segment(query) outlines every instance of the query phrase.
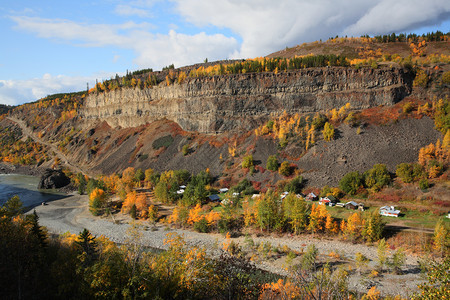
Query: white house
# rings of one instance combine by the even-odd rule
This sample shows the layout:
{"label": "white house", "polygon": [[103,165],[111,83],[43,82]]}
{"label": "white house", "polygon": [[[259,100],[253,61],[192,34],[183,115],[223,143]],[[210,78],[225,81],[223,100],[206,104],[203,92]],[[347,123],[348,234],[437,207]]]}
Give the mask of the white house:
{"label": "white house", "polygon": [[228,192],[229,189],[227,188],[223,188],[219,189],[220,194],[221,193],[225,193]]}
{"label": "white house", "polygon": [[382,206],[379,211],[380,215],[387,216],[398,217],[400,213],[400,210],[395,210],[394,206]]}

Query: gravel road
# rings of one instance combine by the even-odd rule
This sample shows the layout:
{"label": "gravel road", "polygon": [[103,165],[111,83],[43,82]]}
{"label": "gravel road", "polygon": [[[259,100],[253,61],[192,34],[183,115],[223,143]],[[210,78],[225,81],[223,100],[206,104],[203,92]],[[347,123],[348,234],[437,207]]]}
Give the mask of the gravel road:
{"label": "gravel road", "polygon": [[[117,243],[125,243],[129,226],[128,220],[124,219],[119,220],[118,224],[113,222],[111,217],[106,218],[94,217],[88,212],[88,197],[74,194],[69,197],[51,202],[44,206],[35,207],[40,220],[40,224],[48,228],[49,232],[56,234],[61,234],[67,232],[77,234],[86,228],[95,236],[103,235]],[[339,253],[344,260],[353,260],[357,252],[362,253],[371,260],[369,266],[374,267],[377,255],[376,247],[328,239],[320,239],[314,238],[309,235],[302,236],[287,236],[279,237],[269,236],[259,237],[253,236],[254,243],[269,242],[274,246],[285,245],[296,251],[304,251],[311,244],[315,244],[322,256],[326,256],[331,252]],[[403,269],[406,275],[397,275],[387,274],[372,280],[368,283],[362,283],[361,277],[354,274],[349,279],[350,287],[364,293],[369,285],[375,285],[386,295],[392,295],[401,294],[404,298],[417,289],[417,285],[423,280],[418,271],[417,256],[407,255],[406,264]],[[217,245],[221,246],[225,239],[222,234],[205,234],[179,229],[172,229],[164,225],[159,224],[155,227],[144,223],[142,234],[142,243],[147,246],[159,249],[165,249],[163,242],[169,232],[175,232],[184,236],[185,241],[191,245],[204,247],[212,253],[217,252]],[[280,264],[265,261],[257,264],[261,268],[281,274],[285,273]],[[244,246],[244,237],[232,239]]]}

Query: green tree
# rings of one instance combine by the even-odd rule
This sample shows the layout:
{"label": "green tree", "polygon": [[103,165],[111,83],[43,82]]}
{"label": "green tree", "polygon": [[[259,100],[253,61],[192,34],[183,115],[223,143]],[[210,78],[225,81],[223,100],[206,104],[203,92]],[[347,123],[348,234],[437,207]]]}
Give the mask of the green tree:
{"label": "green tree", "polygon": [[378,242],[377,252],[378,264],[379,269],[382,271],[387,262],[387,249],[388,247],[386,242],[384,238]]}
{"label": "green tree", "polygon": [[357,254],[356,252],[355,258],[356,266],[360,275],[362,272],[362,271],[366,269],[370,260],[365,256],[359,252]]}
{"label": "green tree", "polygon": [[318,254],[318,250],[315,244],[310,244],[307,248],[306,252],[305,253],[301,258],[301,263],[300,263],[302,270],[309,271],[315,271],[316,267],[316,263]]}
{"label": "green tree", "polygon": [[248,155],[243,158],[242,164],[242,168],[247,169],[252,168],[250,167],[254,166],[253,157],[252,155]]}
{"label": "green tree", "polygon": [[298,194],[300,193],[303,187],[303,177],[301,176],[297,176],[291,180],[285,185],[284,190],[284,191],[293,193]]}
{"label": "green tree", "polygon": [[280,221],[278,202],[279,196],[270,189],[265,195],[260,198],[257,205],[257,215],[256,219],[259,229],[270,231],[276,228],[279,224],[281,220]]}
{"label": "green tree", "polygon": [[80,247],[81,253],[79,256],[79,260],[80,260],[83,267],[87,267],[87,266],[92,264],[97,258],[98,253],[97,244],[94,237],[92,235],[85,227],[83,231],[79,234],[75,243]]}
{"label": "green tree", "polygon": [[365,220],[362,235],[366,241],[370,242],[374,242],[379,240],[382,236],[384,230],[385,224],[380,214],[376,211],[373,212],[369,214],[368,214]]}
{"label": "green tree", "polygon": [[402,248],[398,248],[394,254],[393,254],[391,259],[388,262],[389,268],[390,266],[395,274],[400,274],[402,273],[401,269],[404,265],[406,260],[406,256],[403,249]]}
{"label": "green tree", "polygon": [[170,200],[168,188],[168,184],[164,181],[160,181],[156,184],[154,192],[156,198],[160,201],[164,203],[168,203]]}
{"label": "green tree", "polygon": [[298,234],[305,230],[307,226],[309,211],[309,206],[305,200],[301,198],[298,198],[294,193],[290,193],[284,198],[283,202],[284,216],[287,222],[290,226],[295,234]]}
{"label": "green tree", "polygon": [[136,219],[136,213],[137,209],[135,204],[133,204],[130,210],[130,215],[133,220]]}
{"label": "green tree", "polygon": [[277,171],[278,169],[278,160],[276,156],[274,155],[270,155],[272,156],[269,156],[267,161],[266,168],[271,171]]}
{"label": "green tree", "polygon": [[7,217],[10,218],[14,217],[22,213],[24,209],[23,204],[18,195],[16,195],[12,197],[2,206],[4,207],[0,207],[0,216],[2,215]]}
{"label": "green tree", "polygon": [[373,191],[377,191],[379,190],[390,183],[391,182],[391,178],[386,166],[387,165],[381,164],[375,164],[372,169],[369,170],[364,173],[365,185],[369,188],[375,190]]}
{"label": "green tree", "polygon": [[78,192],[81,196],[82,195],[85,193],[86,187],[86,181],[85,177],[82,173],[78,173],[77,175],[78,185]]}
{"label": "green tree", "polygon": [[143,170],[139,168],[139,169],[136,170],[135,176],[135,180],[138,182],[140,182],[144,180],[145,178],[145,174]]}
{"label": "green tree", "polygon": [[398,165],[397,164],[396,173],[397,177],[401,178],[405,183],[409,183],[413,181],[413,169],[411,164],[406,163],[402,163]]}
{"label": "green tree", "polygon": [[350,195],[352,195],[356,194],[362,183],[362,178],[361,174],[357,171],[353,171],[355,172],[350,172],[345,175],[340,181],[339,183],[339,187],[346,193]]}

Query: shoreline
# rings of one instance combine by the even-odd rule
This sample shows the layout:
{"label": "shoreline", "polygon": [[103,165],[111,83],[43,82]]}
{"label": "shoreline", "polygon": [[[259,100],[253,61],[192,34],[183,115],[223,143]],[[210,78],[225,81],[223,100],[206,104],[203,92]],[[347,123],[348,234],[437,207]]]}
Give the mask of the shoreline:
{"label": "shoreline", "polygon": [[0,174],[15,174],[22,175],[37,176],[41,176],[45,170],[47,168],[44,168],[36,166],[28,166],[9,164],[11,163],[0,162]]}

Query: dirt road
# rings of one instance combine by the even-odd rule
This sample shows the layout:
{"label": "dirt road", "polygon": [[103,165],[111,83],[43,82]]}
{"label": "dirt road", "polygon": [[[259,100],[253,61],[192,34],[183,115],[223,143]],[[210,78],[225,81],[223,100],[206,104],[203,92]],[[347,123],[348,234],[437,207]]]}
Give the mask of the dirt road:
{"label": "dirt road", "polygon": [[38,143],[46,146],[50,148],[63,163],[69,168],[73,171],[77,173],[82,173],[88,175],[86,171],[82,169],[77,165],[69,160],[64,153],[59,150],[56,146],[46,141],[34,134],[34,132],[28,127],[24,121],[14,117],[9,116],[8,119],[15,123],[22,129],[22,133],[28,137],[29,137]]}

